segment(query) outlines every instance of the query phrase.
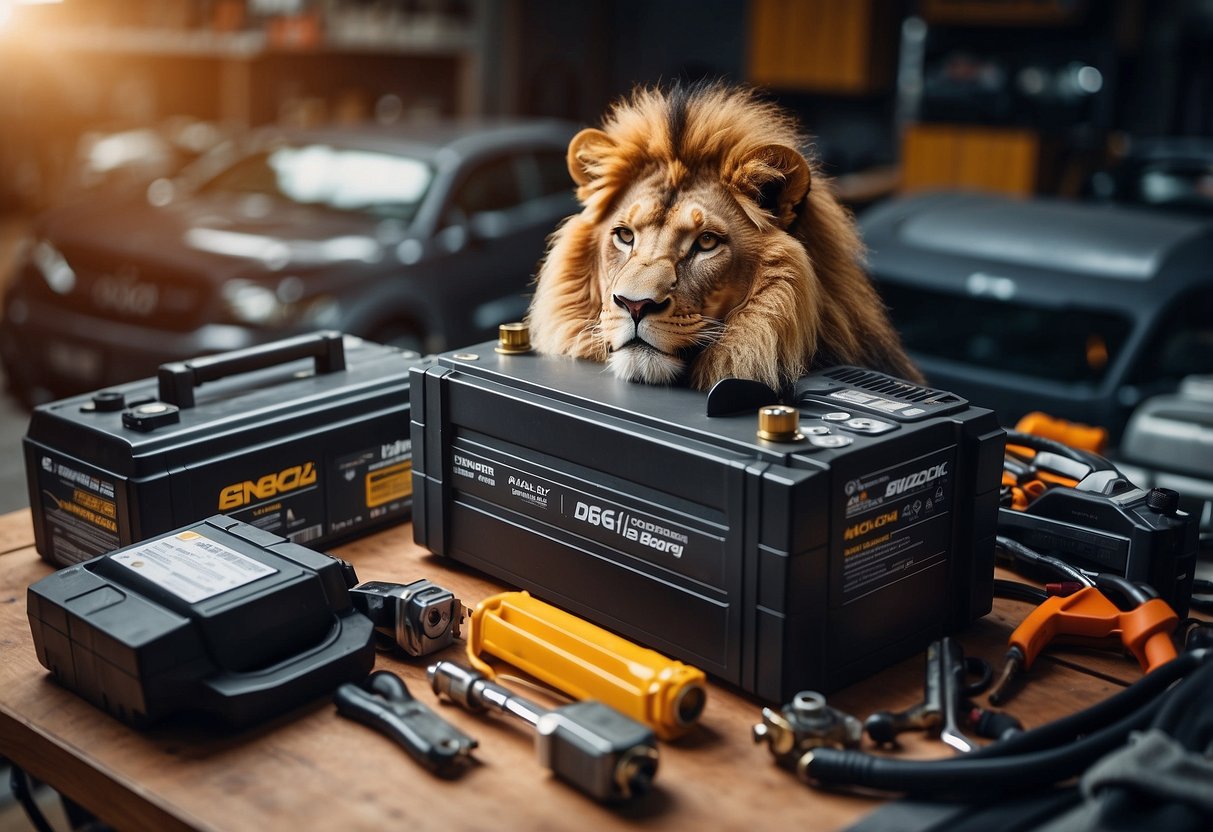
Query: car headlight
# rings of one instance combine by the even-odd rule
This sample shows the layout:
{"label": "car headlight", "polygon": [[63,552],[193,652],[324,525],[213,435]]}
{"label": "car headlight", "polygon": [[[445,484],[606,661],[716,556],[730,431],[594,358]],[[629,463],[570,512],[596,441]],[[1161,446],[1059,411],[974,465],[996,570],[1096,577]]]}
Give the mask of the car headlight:
{"label": "car headlight", "polygon": [[77,280],[76,275],[61,252],[52,244],[43,238],[34,243],[29,258],[41,274],[51,290],[60,295],[67,295],[75,288]]}
{"label": "car headlight", "polygon": [[238,322],[257,325],[263,325],[280,322],[285,319],[288,308],[278,297],[275,291],[261,284],[241,279],[233,279],[224,284],[221,291],[224,302],[231,316]]}
{"label": "car headlight", "polygon": [[242,279],[233,279],[224,284],[221,291],[223,300],[232,320],[240,323],[263,326],[284,324],[290,322],[306,325],[327,327],[335,324],[339,317],[340,308],[336,299],[327,295],[304,298],[304,284],[298,277],[290,276],[283,279],[275,289],[253,281]]}

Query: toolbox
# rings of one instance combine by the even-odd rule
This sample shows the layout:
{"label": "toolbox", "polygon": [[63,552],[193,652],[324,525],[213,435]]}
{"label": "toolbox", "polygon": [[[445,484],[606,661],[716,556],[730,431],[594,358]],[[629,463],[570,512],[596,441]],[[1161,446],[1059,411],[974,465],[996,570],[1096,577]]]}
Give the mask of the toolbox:
{"label": "toolbox", "polygon": [[530,353],[505,355],[486,344],[442,356],[413,369],[414,539],[438,554],[471,565],[633,640],[684,661],[774,703],[805,689],[834,690],[921,650],[929,643],[987,613],[991,607],[995,532],[1005,435],[993,414],[951,394],[858,368],[835,368],[806,375],[789,395],[801,425],[788,442],[758,438],[756,413],[777,396],[754,381],[725,380],[708,395],[685,388],[648,386],[614,379],[597,363]]}
{"label": "toolbox", "polygon": [[33,411],[23,446],[37,550],[58,567],[80,562],[215,514],[224,514],[303,545],[321,547],[406,519],[411,506],[409,415],[409,369],[426,361],[413,354],[326,330],[237,351],[163,365],[156,377],[40,406]]}

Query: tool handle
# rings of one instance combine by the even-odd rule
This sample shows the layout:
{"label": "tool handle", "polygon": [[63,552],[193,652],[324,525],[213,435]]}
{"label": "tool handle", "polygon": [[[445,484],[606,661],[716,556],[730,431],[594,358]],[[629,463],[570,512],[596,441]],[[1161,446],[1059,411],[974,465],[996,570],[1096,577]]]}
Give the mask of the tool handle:
{"label": "tool handle", "polygon": [[1053,596],[1036,608],[1011,635],[1010,643],[1024,652],[1023,669],[1029,669],[1040,651],[1058,634],[1098,638],[1119,635],[1123,644],[1136,658],[1143,669],[1148,672],[1175,658],[1177,654],[1170,636],[1179,618],[1163,599],[1152,599],[1124,613],[1095,587],[1086,587],[1068,596]]}
{"label": "tool handle", "polygon": [[195,407],[194,387],[203,383],[307,358],[314,358],[316,374],[337,372],[346,368],[342,333],[326,330],[240,350],[160,365],[158,372],[159,400],[183,409]]}
{"label": "tool handle", "polygon": [[1023,654],[1023,670],[1030,669],[1037,656],[1057,635],[1063,634],[1097,638],[1109,636],[1119,629],[1120,610],[1095,587],[1085,587],[1071,595],[1050,597],[1029,614],[1010,636],[1010,645],[1019,648]]}
{"label": "tool handle", "polygon": [[487,676],[493,672],[481,655],[491,655],[518,667],[537,679],[577,699],[599,700],[652,727],[661,739],[670,739],[689,732],[701,714],[707,697],[704,672],[643,647],[533,597],[524,591],[500,593],[483,600],[470,616],[466,651],[471,664]]}
{"label": "tool handle", "polygon": [[431,771],[441,775],[451,775],[462,769],[461,763],[467,761],[469,753],[478,743],[442,719],[422,703],[412,698],[402,680],[385,670],[371,674],[363,686],[348,683],[339,687],[334,699],[339,714],[369,727],[386,736],[402,747],[411,757]]}
{"label": "tool handle", "polygon": [[1178,622],[1178,616],[1165,600],[1154,598],[1129,611],[1122,613],[1120,617],[1121,638],[1126,648],[1132,652],[1145,672],[1149,673],[1178,656],[1171,636]]}

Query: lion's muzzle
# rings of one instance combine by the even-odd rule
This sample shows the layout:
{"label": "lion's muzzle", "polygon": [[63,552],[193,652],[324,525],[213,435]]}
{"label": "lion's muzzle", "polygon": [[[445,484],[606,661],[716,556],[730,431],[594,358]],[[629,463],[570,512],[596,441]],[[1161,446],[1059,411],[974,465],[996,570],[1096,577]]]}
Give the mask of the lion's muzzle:
{"label": "lion's muzzle", "polygon": [[669,298],[661,302],[647,297],[633,300],[617,294],[612,297],[614,303],[627,311],[638,326],[641,319],[649,314],[662,312],[670,306],[671,302]]}

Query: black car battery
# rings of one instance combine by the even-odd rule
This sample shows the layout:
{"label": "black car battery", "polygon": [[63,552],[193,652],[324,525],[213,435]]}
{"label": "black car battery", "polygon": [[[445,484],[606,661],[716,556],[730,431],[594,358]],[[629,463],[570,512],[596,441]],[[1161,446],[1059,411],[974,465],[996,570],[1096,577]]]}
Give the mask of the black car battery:
{"label": "black car battery", "polygon": [[856,368],[835,368],[806,375],[788,396],[801,427],[788,435],[756,435],[758,409],[775,401],[775,393],[753,382],[726,379],[708,395],[685,388],[647,386],[613,379],[599,363],[530,354],[500,354],[489,344],[435,357],[433,364],[413,369],[414,529],[417,543],[520,587],[589,620],[696,666],[769,702],[785,701],[802,689],[834,690],[908,656],[991,609],[995,532],[1005,435],[993,414],[953,395]]}
{"label": "black car battery", "polygon": [[351,565],[225,516],[215,517],[61,570],[28,587],[28,616],[38,660],[65,686],[124,721],[142,727],[179,712],[198,712],[237,727],[278,714],[369,674],[375,658],[374,622],[356,609],[348,589],[358,582]]}
{"label": "black car battery", "polygon": [[23,442],[31,509],[38,552],[55,566],[71,565],[220,512],[305,546],[325,546],[407,518],[411,507],[411,452],[409,435],[409,370],[425,358],[327,330],[250,348],[161,366],[157,377],[36,407]]}

